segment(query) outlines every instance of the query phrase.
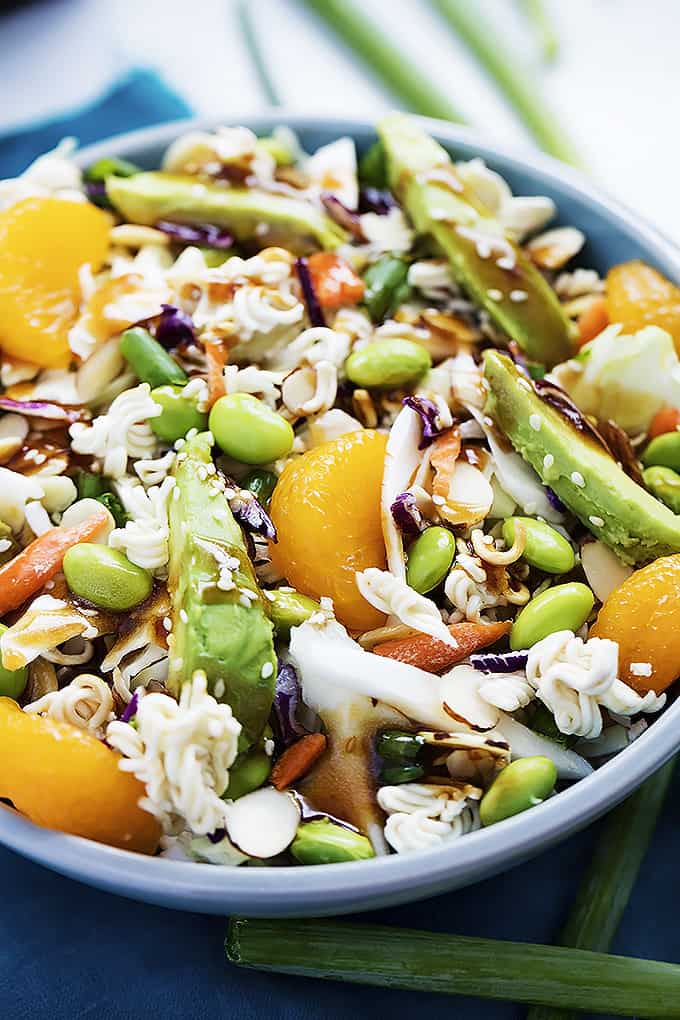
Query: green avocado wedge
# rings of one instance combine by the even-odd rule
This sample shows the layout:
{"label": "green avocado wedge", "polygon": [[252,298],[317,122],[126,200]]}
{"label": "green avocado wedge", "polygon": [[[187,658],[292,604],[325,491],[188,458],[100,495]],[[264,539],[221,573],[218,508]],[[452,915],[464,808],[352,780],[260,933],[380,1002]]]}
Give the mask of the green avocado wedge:
{"label": "green avocado wedge", "polygon": [[488,313],[494,322],[533,359],[550,367],[570,357],[573,351],[569,324],[551,287],[515,242],[506,236],[501,225],[459,176],[449,154],[407,115],[395,113],[384,118],[377,129],[386,153],[389,184],[420,234],[429,235],[447,257],[456,280]]}
{"label": "green avocado wedge", "polygon": [[241,530],[234,518],[212,464],[210,435],[202,432],[187,442],[174,468],[176,486],[169,503],[170,553],[168,585],[173,607],[168,687],[178,697],[183,684],[198,670],[205,671],[210,692],[220,701],[228,703],[243,728],[240,743],[241,751],[258,740],[267,721],[272,703],[276,674],[276,659],[273,646],[273,630],[249,559]]}
{"label": "green avocado wedge", "polygon": [[112,205],[129,222],[151,226],[163,220],[194,225],[211,224],[225,228],[240,242],[257,238],[259,247],[279,244],[301,254],[320,248],[332,250],[349,238],[343,229],[309,202],[256,189],[220,186],[216,184],[203,183],[192,177],[155,172],[143,172],[127,178],[112,176],[106,179],[107,195]]}
{"label": "green avocado wedge", "polygon": [[658,557],[680,551],[680,518],[629,477],[597,442],[571,425],[562,415],[539,396],[532,382],[520,372],[509,357],[495,349],[484,352],[484,370],[489,389],[485,412],[510,440],[513,446],[576,517],[595,535],[614,550],[621,560],[632,565],[643,565]]}

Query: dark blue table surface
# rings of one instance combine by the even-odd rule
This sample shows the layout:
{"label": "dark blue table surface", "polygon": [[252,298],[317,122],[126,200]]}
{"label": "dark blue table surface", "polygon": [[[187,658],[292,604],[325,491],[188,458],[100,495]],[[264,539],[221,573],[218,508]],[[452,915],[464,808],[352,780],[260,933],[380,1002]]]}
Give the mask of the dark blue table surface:
{"label": "dark blue table surface", "polygon": [[[244,971],[227,964],[222,948],[227,919],[173,912],[101,893],[51,873],[0,848],[2,899],[0,943],[0,1017],[10,1020],[130,1020],[157,1016],[167,1020],[212,1020],[223,1017],[259,1020],[337,1020],[345,1018],[409,1017],[428,1009],[444,1009],[457,1020],[514,1020],[525,1015],[521,1007],[472,999],[445,999],[436,995],[375,989]],[[476,886],[416,904],[363,916],[370,920],[437,931],[529,941],[550,941],[559,927],[595,841],[597,825],[526,864]],[[680,779],[679,775],[613,949],[618,953],[680,962],[677,863],[680,846]]]}

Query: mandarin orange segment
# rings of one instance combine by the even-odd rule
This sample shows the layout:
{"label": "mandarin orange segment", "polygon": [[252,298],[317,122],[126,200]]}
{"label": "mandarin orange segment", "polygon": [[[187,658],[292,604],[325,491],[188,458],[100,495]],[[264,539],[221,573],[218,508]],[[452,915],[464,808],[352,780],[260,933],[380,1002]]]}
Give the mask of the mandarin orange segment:
{"label": "mandarin orange segment", "polygon": [[680,354],[680,289],[655,269],[640,260],[634,260],[614,267],[608,272],[606,282],[608,320],[612,323],[621,323],[628,334],[650,325],[656,325],[668,331],[674,339],[676,349]]}
{"label": "mandarin orange segment", "polygon": [[305,453],[287,464],[273,493],[270,512],[278,534],[278,544],[270,546],[273,564],[298,591],[315,598],[332,597],[338,620],[353,630],[366,630],[381,626],[385,617],[362,598],[356,585],[355,573],[370,567],[384,568],[385,553],[380,514],[380,496],[387,436],[372,429],[348,434]]}
{"label": "mandarin orange segment", "polygon": [[28,198],[16,203],[0,213],[0,348],[12,357],[46,367],[64,367],[69,361],[68,332],[78,313],[80,298],[79,269],[88,263],[96,273],[107,255],[110,220],[106,213],[87,203],[51,198]]}
{"label": "mandarin orange segment", "polygon": [[[641,694],[651,690],[661,693],[680,676],[680,604],[677,599],[680,588],[680,554],[660,558],[635,572],[607,598],[590,633],[591,637],[609,638],[619,644],[619,677]],[[651,665],[651,676],[637,675],[649,670]]]}
{"label": "mandarin orange segment", "polygon": [[93,736],[73,726],[24,712],[9,698],[0,698],[0,796],[9,799],[17,809],[37,824],[114,846],[144,853],[153,853],[159,844],[160,830],[154,817],[140,808],[138,802],[145,792],[144,786],[132,775],[121,771],[118,766],[120,756]]}

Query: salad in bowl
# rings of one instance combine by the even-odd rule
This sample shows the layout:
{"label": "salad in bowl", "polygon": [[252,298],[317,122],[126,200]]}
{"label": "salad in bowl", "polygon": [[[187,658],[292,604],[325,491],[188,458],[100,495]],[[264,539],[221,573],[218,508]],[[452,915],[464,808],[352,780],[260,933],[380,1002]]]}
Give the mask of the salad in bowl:
{"label": "salad in bowl", "polygon": [[535,808],[625,749],[664,711],[680,667],[675,601],[680,571],[680,289],[639,259],[613,266],[604,278],[583,263],[584,232],[551,222],[559,212],[547,196],[519,196],[479,158],[457,161],[410,117],[393,113],[378,125],[378,142],[358,160],[353,139],[344,136],[308,154],[286,127],[260,138],[244,126],[188,131],[170,144],[157,171],[107,156],[80,171],[67,142],[0,187],[0,796],[36,824],[140,853],[235,867],[335,864],[443,846],[452,856],[467,834]]}

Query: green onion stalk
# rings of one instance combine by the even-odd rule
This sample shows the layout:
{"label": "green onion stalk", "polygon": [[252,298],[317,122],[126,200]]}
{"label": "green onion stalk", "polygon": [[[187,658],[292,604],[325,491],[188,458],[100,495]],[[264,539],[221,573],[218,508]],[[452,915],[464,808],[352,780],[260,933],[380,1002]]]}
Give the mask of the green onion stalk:
{"label": "green onion stalk", "polygon": [[361,9],[349,0],[304,0],[307,6],[316,12],[356,55],[364,61],[393,94],[406,104],[411,111],[423,115],[453,121],[464,122],[465,118],[435,85],[415,68],[408,57],[387,39],[381,27],[365,15]]}
{"label": "green onion stalk", "polygon": [[558,56],[559,46],[558,38],[550,17],[546,10],[544,0],[519,0],[523,12],[526,18],[533,26],[541,47],[543,58],[547,63],[553,63]]}
{"label": "green onion stalk", "polygon": [[495,80],[508,102],[519,115],[528,130],[542,149],[551,155],[567,163],[579,165],[579,157],[553,112],[543,103],[537,82],[525,72],[519,61],[515,59],[503,48],[493,27],[480,11],[478,4],[465,0],[432,0],[434,5],[491,78]]}

